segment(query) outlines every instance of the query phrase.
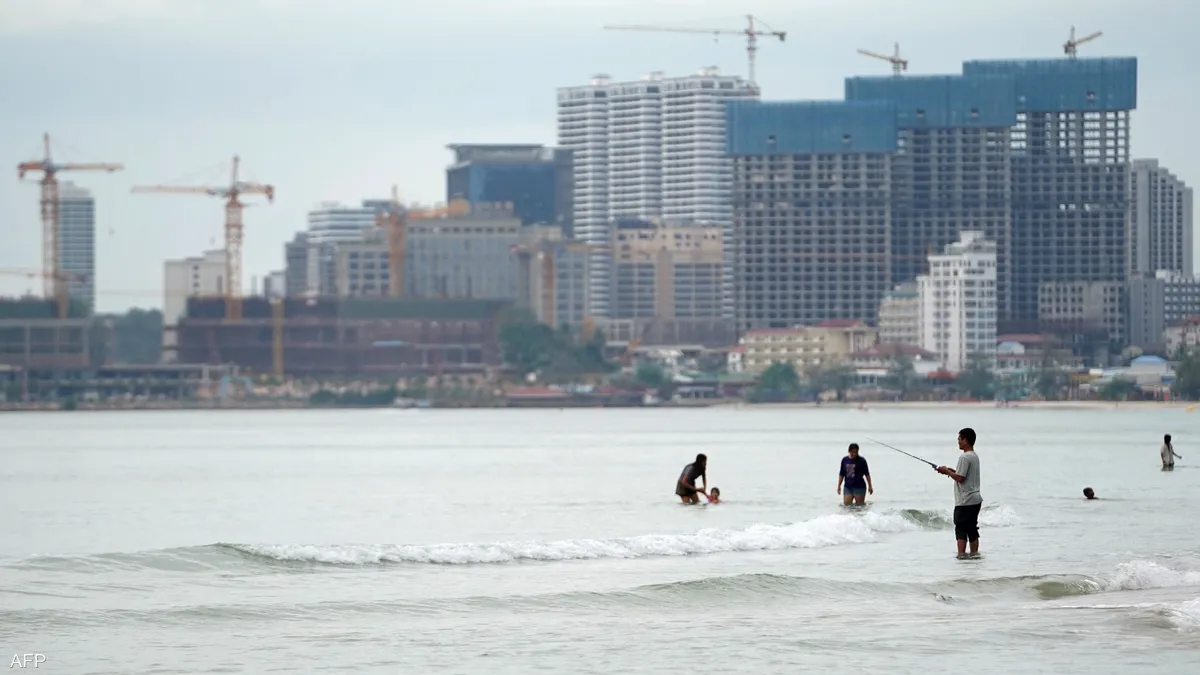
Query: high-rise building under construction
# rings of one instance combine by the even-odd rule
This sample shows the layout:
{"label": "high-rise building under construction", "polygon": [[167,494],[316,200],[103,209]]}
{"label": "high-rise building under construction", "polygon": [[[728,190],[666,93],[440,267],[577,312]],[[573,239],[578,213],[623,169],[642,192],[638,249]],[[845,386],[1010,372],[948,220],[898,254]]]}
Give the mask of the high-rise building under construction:
{"label": "high-rise building under construction", "polygon": [[908,77],[857,77],[846,80],[846,101],[762,103],[748,100],[729,104],[727,148],[734,158],[734,221],[739,325],[743,329],[810,323],[832,318],[874,319],[879,299],[894,284],[905,283],[924,271],[926,254],[957,240],[960,231],[975,230],[997,244],[998,320],[1037,320],[1038,285],[1054,281],[1120,281],[1127,278],[1126,253],[1129,223],[1129,114],[1136,106],[1136,58],[1071,59],[966,62],[960,75]]}

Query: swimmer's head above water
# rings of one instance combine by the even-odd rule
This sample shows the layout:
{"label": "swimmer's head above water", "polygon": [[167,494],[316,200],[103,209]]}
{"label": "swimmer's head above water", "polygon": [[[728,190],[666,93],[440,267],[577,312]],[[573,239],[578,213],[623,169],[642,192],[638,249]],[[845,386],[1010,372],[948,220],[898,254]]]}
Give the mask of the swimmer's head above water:
{"label": "swimmer's head above water", "polygon": [[1091,487],[1086,487],[1083,489],[1083,493],[1086,499],[1093,500],[1091,499],[1096,499],[1094,491]]}

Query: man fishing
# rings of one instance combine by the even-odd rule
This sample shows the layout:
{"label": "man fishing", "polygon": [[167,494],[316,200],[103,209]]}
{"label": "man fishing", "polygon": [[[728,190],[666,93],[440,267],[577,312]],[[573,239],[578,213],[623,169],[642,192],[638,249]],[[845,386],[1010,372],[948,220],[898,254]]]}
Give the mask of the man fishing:
{"label": "man fishing", "polygon": [[980,463],[973,446],[976,440],[976,432],[970,428],[963,428],[959,433],[957,441],[961,453],[955,470],[944,466],[936,467],[936,471],[955,480],[955,505],[953,519],[954,523],[958,554],[962,556],[966,554],[969,542],[971,555],[978,555],[979,541],[978,519],[983,501],[980,490]]}
{"label": "man fishing", "polygon": [[1182,459],[1182,456],[1178,455],[1174,452],[1170,433],[1164,436],[1164,442],[1160,450],[1163,470],[1170,470],[1174,468],[1174,460],[1177,458]]}
{"label": "man fishing", "polygon": [[[707,498],[706,485],[706,472],[707,458],[705,454],[701,453],[696,456],[695,461],[686,465],[678,479],[675,494],[680,497],[684,504],[699,504],[698,494],[704,494]],[[697,488],[696,483],[698,478],[701,482],[701,487]]]}

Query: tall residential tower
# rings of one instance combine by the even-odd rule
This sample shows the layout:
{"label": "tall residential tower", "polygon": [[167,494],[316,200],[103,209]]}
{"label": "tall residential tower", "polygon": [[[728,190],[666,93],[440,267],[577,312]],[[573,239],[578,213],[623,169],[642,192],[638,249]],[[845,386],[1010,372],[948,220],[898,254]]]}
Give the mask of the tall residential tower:
{"label": "tall residential tower", "polygon": [[[709,225],[724,228],[727,242],[732,240],[731,163],[725,153],[725,104],[730,100],[758,97],[754,86],[740,77],[721,75],[716,68],[706,68],[694,75],[669,79],[656,72],[637,82],[614,82],[606,75],[595,76],[589,85],[558,90],[558,145],[574,151],[574,236],[590,244],[607,248],[616,220],[652,220],[668,225]],[[593,313],[606,318],[610,311],[611,256],[600,254],[593,257],[590,269]],[[726,298],[732,287],[731,265],[726,265]],[[723,302],[725,314],[732,315],[731,297]]]}
{"label": "tall residential tower", "polygon": [[929,273],[918,277],[921,324],[921,347],[939,355],[944,368],[955,373],[962,372],[974,356],[994,361],[997,335],[997,260],[995,243],[985,239],[981,231],[963,231],[958,242],[947,245],[942,253],[929,256]]}
{"label": "tall residential tower", "polygon": [[89,313],[95,309],[95,201],[91,192],[68,181],[61,181],[59,188],[59,231],[60,243],[58,269],[67,276],[67,289],[70,297],[85,304]]}
{"label": "tall residential tower", "polygon": [[1133,195],[1132,222],[1129,250],[1131,275],[1152,278],[1161,270],[1187,278],[1193,277],[1193,190],[1155,160],[1137,160],[1133,163],[1132,176]]}

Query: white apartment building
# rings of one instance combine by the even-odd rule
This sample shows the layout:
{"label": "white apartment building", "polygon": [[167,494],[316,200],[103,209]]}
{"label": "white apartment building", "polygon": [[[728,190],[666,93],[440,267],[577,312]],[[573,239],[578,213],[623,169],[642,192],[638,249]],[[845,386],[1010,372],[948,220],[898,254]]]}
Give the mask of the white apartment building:
{"label": "white apartment building", "polygon": [[[672,225],[705,224],[724,228],[727,251],[732,251],[732,163],[725,153],[725,102],[737,98],[758,97],[754,86],[738,76],[722,76],[716,68],[706,68],[694,75],[667,79],[661,72],[650,73],[640,81],[614,83],[608,75],[596,75],[588,85],[558,89],[558,145],[574,152],[574,230],[577,238],[600,247],[607,246],[616,220],[649,220]],[[592,311],[599,317],[608,317],[611,267],[608,255],[598,254],[591,261]],[[725,272],[727,291],[732,291],[732,258],[728,259]],[[732,317],[732,292],[725,292],[724,309]]]}
{"label": "white apartment building", "polygon": [[1193,190],[1155,160],[1134,160],[1132,172],[1133,197],[1131,219],[1132,224],[1129,249],[1131,275],[1150,277],[1160,271],[1166,271],[1188,278],[1193,276]]}
{"label": "white apartment building", "polygon": [[68,293],[72,299],[85,303],[90,313],[95,306],[95,201],[91,192],[66,180],[59,183],[59,253],[57,263],[59,271],[67,276],[66,280]]}
{"label": "white apartment building", "polygon": [[307,292],[321,295],[331,295],[335,293],[334,268],[334,249],[338,243],[358,244],[364,242],[364,231],[377,227],[377,217],[388,203],[376,200],[366,200],[358,207],[333,202],[322,202],[307,213],[308,228],[305,234],[307,246],[305,272]]}
{"label": "white apartment building", "polygon": [[273,271],[264,276],[262,282],[262,296],[270,298],[281,298],[286,297],[286,272],[282,270]]}
{"label": "white apartment building", "polygon": [[173,329],[179,319],[186,315],[188,297],[219,297],[225,294],[226,256],[224,249],[205,251],[201,256],[177,260],[169,260],[164,263],[163,336],[164,355],[167,360],[171,360],[171,353],[176,345],[176,336]]}
{"label": "white apartment building", "polygon": [[955,373],[963,371],[973,354],[995,359],[997,302],[996,283],[996,243],[985,239],[982,231],[962,231],[959,241],[946,246],[943,253],[928,256],[930,274],[918,277],[921,324],[921,347],[938,355],[944,368]]}
{"label": "white apartment building", "polygon": [[897,285],[895,289],[885,294],[880,303],[878,315],[879,342],[885,344],[921,346],[921,336],[920,297],[916,282]]}

